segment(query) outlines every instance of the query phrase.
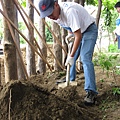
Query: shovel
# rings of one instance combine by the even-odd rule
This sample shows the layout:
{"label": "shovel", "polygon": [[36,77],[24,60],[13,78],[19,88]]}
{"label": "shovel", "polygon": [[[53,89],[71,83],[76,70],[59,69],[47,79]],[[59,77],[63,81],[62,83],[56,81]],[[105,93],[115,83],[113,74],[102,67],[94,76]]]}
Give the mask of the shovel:
{"label": "shovel", "polygon": [[[66,82],[60,83],[58,85],[58,90],[60,88],[64,88],[70,85],[77,86],[77,82],[75,82],[75,81],[70,83],[70,64],[68,64],[67,67],[66,78]],[[73,42],[70,42],[68,45],[69,54],[70,54],[73,44]]]}
{"label": "shovel", "polygon": [[66,80],[66,85],[67,87],[70,83],[70,64],[68,64],[67,67]]}
{"label": "shovel", "polygon": [[58,90],[60,88],[64,88],[68,86],[69,86],[70,82],[70,64],[68,64],[67,67],[66,78],[66,82],[60,83],[58,85]]}

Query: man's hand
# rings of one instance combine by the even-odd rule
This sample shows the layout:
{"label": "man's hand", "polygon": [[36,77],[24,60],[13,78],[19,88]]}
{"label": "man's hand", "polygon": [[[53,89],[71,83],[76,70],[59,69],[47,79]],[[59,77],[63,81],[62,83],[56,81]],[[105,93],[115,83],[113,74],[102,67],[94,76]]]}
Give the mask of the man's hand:
{"label": "man's hand", "polygon": [[68,56],[65,64],[66,67],[69,63],[71,67],[74,63],[74,57]]}

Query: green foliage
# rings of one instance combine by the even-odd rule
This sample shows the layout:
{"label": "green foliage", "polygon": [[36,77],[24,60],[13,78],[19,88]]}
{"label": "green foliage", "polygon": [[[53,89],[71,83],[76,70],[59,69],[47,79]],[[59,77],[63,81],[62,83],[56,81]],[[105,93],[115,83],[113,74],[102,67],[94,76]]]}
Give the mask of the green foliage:
{"label": "green foliage", "polygon": [[26,6],[26,0],[18,0],[21,5],[25,8]]}
{"label": "green foliage", "polygon": [[114,95],[118,95],[116,94],[120,95],[120,88],[119,87],[115,87],[113,89],[112,87],[112,92]]}
{"label": "green foliage", "polygon": [[120,49],[118,49],[118,42],[114,43],[116,44],[110,44],[108,47],[108,52],[114,53],[115,52],[120,52]]}
{"label": "green foliage", "polygon": [[100,82],[103,83],[104,81],[104,79],[100,79]]}
{"label": "green foliage", "polygon": [[[118,17],[118,13],[117,13],[115,8],[114,7],[115,3],[116,5],[117,0],[102,0],[102,5],[101,18],[103,19],[104,23],[103,27],[107,30],[109,30],[109,32],[113,32],[113,30],[114,30],[116,26],[115,25],[116,18]],[[98,0],[95,0],[95,1],[97,4],[98,7]]]}
{"label": "green foliage", "polygon": [[19,30],[22,32],[26,29],[26,27],[24,23],[25,22],[19,22],[18,25]]}
{"label": "green foliage", "polygon": [[91,5],[96,6],[98,1],[94,0],[86,0],[86,4],[89,5]]}
{"label": "green foliage", "polygon": [[108,72],[109,74],[109,70],[113,70],[114,69],[116,65],[116,61],[118,57],[118,55],[109,55],[102,53],[100,53],[96,58],[95,57],[93,61],[95,65],[100,65],[103,70],[103,73],[105,69],[107,72],[107,76],[109,76]]}
{"label": "green foliage", "polygon": [[111,9],[107,7],[109,6],[105,6],[103,11],[105,12],[104,15],[105,22],[104,20],[105,26],[111,26],[112,19],[111,15],[112,17],[112,14],[110,10]]}
{"label": "green foliage", "polygon": [[116,75],[120,75],[120,69],[115,69],[115,73]]}
{"label": "green foliage", "polygon": [[102,14],[104,18],[104,21],[105,25],[110,27],[112,22],[112,11],[114,10],[114,6],[113,5],[115,4],[110,4],[112,3],[108,0],[104,0],[106,1],[103,1],[103,5],[104,5]]}
{"label": "green foliage", "polygon": [[[105,99],[101,100],[101,105],[100,103],[99,109],[101,109],[103,113],[107,113],[105,112],[109,110],[109,108],[114,109],[115,109],[115,107],[117,102],[118,101],[112,100],[110,96],[107,96]],[[102,120],[107,120],[107,115],[105,114],[103,114],[103,118],[100,119]]]}
{"label": "green foliage", "polygon": [[[48,27],[45,26],[45,32],[46,42],[53,42],[52,34],[51,33],[48,28]],[[51,25],[50,22],[47,22],[47,23],[51,29]]]}
{"label": "green foliage", "polygon": [[[52,35],[51,33],[47,27],[45,27],[45,37],[46,37],[46,42],[49,42],[50,43],[53,42]],[[25,25],[24,22],[20,22],[18,24],[19,29],[22,33],[25,33],[26,27]],[[20,36],[20,42],[22,44],[26,43],[26,41],[24,40],[24,38]],[[47,22],[50,28],[51,28],[51,25],[50,22]],[[37,26],[37,24],[36,25]],[[36,37],[38,37],[36,36]],[[37,38],[36,39],[37,39]]]}
{"label": "green foliage", "polygon": [[[23,22],[19,22],[18,25],[19,30],[23,33],[25,32],[26,28],[25,24]],[[26,43],[26,42],[23,37],[20,36],[20,43],[22,44]]]}
{"label": "green foliage", "polygon": [[4,20],[0,19],[0,40],[4,39],[3,38],[3,21]]}
{"label": "green foliage", "polygon": [[[23,22],[19,22],[18,25],[19,30],[20,30],[23,34],[26,28],[25,24]],[[0,19],[0,40],[4,39],[3,38],[3,21],[4,20]],[[20,36],[20,43],[23,44],[25,43],[25,39],[24,41],[23,37]]]}
{"label": "green foliage", "polygon": [[103,7],[104,6],[108,6],[109,10],[114,10],[114,5],[116,4],[117,0],[102,0]]}

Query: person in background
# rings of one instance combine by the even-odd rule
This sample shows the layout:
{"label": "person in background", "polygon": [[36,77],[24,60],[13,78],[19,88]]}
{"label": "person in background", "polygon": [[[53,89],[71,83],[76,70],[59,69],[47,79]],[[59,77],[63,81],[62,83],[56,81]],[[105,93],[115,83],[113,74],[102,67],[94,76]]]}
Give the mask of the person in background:
{"label": "person in background", "polygon": [[[118,41],[118,49],[120,49],[120,14],[119,14],[118,18],[116,20],[116,29],[114,31],[116,38],[115,37],[115,42]],[[120,13],[120,6],[120,2],[117,2],[114,7],[115,7],[118,13]]]}
{"label": "person in background", "polygon": [[70,64],[71,66],[74,64],[75,58],[75,53],[76,55],[78,51],[81,58],[81,61],[83,65],[84,74],[85,78],[85,82],[84,89],[86,91],[86,95],[84,99],[84,103],[87,105],[92,105],[95,103],[95,99],[98,93],[97,91],[95,75],[94,66],[92,62],[92,57],[98,34],[98,29],[95,23],[95,19],[86,11],[84,7],[77,3],[73,2],[60,2],[59,4],[57,0],[40,0],[39,3],[40,17],[43,18],[47,17],[51,19],[59,25],[64,28],[70,29],[73,33],[75,38],[71,53],[69,55],[68,53],[67,59],[65,65]]}

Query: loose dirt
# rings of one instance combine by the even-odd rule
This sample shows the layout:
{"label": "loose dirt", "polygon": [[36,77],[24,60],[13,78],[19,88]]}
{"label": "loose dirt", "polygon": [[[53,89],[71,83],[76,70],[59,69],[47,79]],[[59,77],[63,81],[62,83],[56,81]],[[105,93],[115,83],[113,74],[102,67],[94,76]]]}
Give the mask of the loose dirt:
{"label": "loose dirt", "polygon": [[[65,88],[61,89],[58,89],[58,87],[56,83],[56,81],[64,77],[65,77],[65,71],[57,72],[53,71],[53,72],[48,71],[43,75],[38,74],[38,75],[31,76],[29,80],[13,80],[6,84],[0,86],[0,120],[120,120],[120,94],[112,94],[114,93],[113,88],[120,88],[120,75],[117,75],[113,76],[113,74],[109,73],[109,78],[106,74],[106,72],[103,72],[100,66],[95,66],[96,80],[98,91],[99,93],[96,100],[95,105],[91,106],[88,106],[84,105],[84,101],[83,101],[86,94],[84,90],[84,73],[77,72],[76,80],[78,84],[77,86],[69,86]],[[1,64],[1,68],[4,65],[2,64]],[[4,79],[4,75],[2,75],[3,77]]]}

